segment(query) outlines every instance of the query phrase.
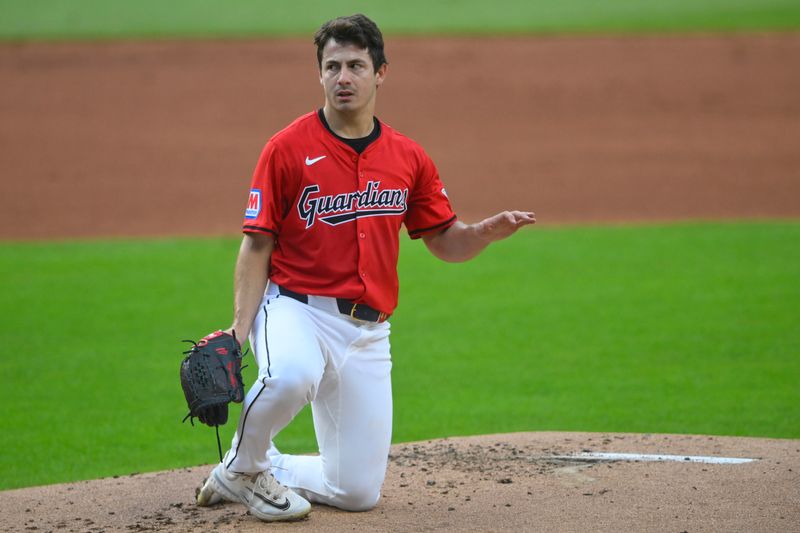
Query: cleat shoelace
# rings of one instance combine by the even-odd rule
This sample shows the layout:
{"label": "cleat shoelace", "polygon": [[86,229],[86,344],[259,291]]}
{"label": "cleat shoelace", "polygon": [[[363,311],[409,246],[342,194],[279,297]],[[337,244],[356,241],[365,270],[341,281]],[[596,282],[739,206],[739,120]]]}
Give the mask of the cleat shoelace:
{"label": "cleat shoelace", "polygon": [[280,500],[284,495],[287,489],[277,481],[272,474],[268,472],[264,472],[258,476],[256,483],[259,488],[263,489],[269,497],[275,501]]}

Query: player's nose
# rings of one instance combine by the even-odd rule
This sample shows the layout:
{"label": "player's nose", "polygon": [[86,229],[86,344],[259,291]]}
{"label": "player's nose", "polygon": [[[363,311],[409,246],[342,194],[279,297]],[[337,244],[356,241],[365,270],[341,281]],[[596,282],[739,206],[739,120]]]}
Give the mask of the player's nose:
{"label": "player's nose", "polygon": [[346,67],[342,67],[340,71],[338,76],[337,83],[341,85],[347,85],[351,84],[352,80],[352,75],[350,71]]}

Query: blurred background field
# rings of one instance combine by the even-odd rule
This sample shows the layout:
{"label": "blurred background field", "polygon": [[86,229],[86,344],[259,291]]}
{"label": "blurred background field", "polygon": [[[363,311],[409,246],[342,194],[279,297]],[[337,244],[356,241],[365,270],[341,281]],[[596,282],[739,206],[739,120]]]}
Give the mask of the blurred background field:
{"label": "blurred background field", "polygon": [[0,0],[0,39],[105,39],[128,38],[305,36],[312,34],[322,21],[347,13],[362,12],[381,22],[382,30],[388,34],[505,34],[602,32],[696,31],[719,30],[776,30],[797,28],[800,21],[800,5],[795,0],[676,0],[668,2],[652,2],[641,0],[573,0],[562,2],[543,0],[501,0],[493,2],[474,0],[448,0],[438,1],[408,0],[403,2],[354,0],[346,1],[303,0],[288,2],[257,0],[239,0],[232,2],[217,0],[174,0],[167,2],[156,0],[40,0],[34,1]]}
{"label": "blurred background field", "polygon": [[[627,225],[542,226],[525,231],[469,264],[447,265],[432,259],[421,244],[403,239],[401,259],[401,304],[393,320],[395,442],[459,435],[536,430],[658,432],[800,438],[800,335],[795,327],[800,300],[800,228],[796,219],[776,220],[765,215],[748,220]],[[220,237],[164,238],[171,228],[155,227],[152,238],[22,241],[13,238],[0,243],[0,331],[6,341],[0,349],[0,370],[11,380],[0,392],[6,411],[0,423],[0,489],[164,469],[216,461],[214,430],[179,424],[186,407],[177,379],[183,338],[200,336],[230,322],[232,270],[239,239],[233,230]],[[800,4],[792,1],[617,2],[366,2],[54,1],[20,2],[0,0],[0,38],[7,41],[1,60],[10,62],[28,46],[17,41],[176,38],[302,37],[305,43],[322,20],[360,10],[377,19],[388,35],[528,35],[544,33],[687,31],[796,30],[800,25]],[[278,439],[282,449],[308,453],[316,448],[306,410]],[[100,104],[88,88],[85,102],[62,101],[57,87],[47,88],[54,108],[65,107],[77,124]],[[0,134],[0,154],[9,159],[12,137],[44,138],[43,133],[21,129]],[[135,204],[126,216],[147,218],[149,210],[163,210],[156,190],[147,190],[153,204]],[[251,168],[263,138],[249,135],[242,165]],[[777,121],[798,112],[790,104],[774,107],[763,106]],[[4,98],[0,105],[4,118],[19,108],[14,98]],[[89,167],[83,159],[64,166],[78,178]],[[168,154],[175,147],[148,130],[147,135]],[[141,86],[152,90],[161,73],[148,72]],[[206,149],[199,131],[217,124],[197,124],[196,152]],[[117,139],[108,134],[108,142],[92,149],[109,153]],[[20,63],[28,74],[48,61]],[[733,146],[728,154],[707,154],[723,160],[745,150]],[[155,172],[152,160],[143,160],[141,172]],[[245,373],[248,383],[256,376],[253,360]],[[800,180],[800,169],[789,166],[789,179]],[[713,115],[715,94],[703,94]],[[5,172],[3,182],[28,179]],[[230,422],[221,433],[229,440],[235,425]],[[769,182],[774,176],[753,174],[751,179]],[[561,152],[567,164],[581,154]],[[45,159],[52,147],[45,143],[38,149]],[[86,144],[78,130],[69,141]],[[37,178],[48,184],[56,178],[45,173]],[[169,55],[175,71],[183,58]],[[182,152],[171,156],[192,159],[196,154]],[[114,122],[113,109],[99,121]],[[129,128],[146,128],[148,124],[128,123]],[[79,178],[71,186],[82,192]]]}

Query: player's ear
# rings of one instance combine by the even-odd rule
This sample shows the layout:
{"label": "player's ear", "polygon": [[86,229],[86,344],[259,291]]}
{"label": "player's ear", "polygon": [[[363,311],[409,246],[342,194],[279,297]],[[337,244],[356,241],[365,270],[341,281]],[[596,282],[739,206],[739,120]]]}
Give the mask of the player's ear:
{"label": "player's ear", "polygon": [[388,68],[388,63],[383,63],[381,67],[376,71],[376,87],[381,85],[384,82]]}

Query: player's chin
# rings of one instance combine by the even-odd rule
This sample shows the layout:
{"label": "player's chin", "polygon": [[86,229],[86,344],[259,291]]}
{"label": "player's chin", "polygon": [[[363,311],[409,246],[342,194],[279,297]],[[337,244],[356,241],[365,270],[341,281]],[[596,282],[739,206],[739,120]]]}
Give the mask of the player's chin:
{"label": "player's chin", "polygon": [[343,101],[338,99],[333,102],[333,108],[340,112],[352,112],[357,110],[361,107],[357,103],[351,100],[347,100]]}

